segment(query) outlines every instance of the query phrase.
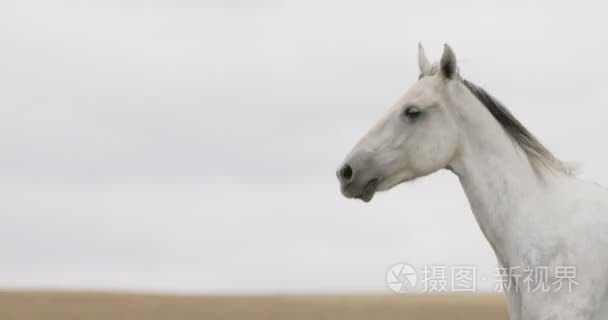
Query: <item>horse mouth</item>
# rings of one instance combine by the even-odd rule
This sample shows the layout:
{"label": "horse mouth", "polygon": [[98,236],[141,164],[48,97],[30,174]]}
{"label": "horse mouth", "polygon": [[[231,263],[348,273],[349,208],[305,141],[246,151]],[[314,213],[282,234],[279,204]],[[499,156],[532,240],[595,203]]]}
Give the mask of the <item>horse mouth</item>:
{"label": "horse mouth", "polygon": [[375,194],[379,183],[379,180],[380,179],[376,178],[371,180],[363,187],[362,191],[359,195],[354,197],[355,198],[359,199],[367,203],[371,201]]}

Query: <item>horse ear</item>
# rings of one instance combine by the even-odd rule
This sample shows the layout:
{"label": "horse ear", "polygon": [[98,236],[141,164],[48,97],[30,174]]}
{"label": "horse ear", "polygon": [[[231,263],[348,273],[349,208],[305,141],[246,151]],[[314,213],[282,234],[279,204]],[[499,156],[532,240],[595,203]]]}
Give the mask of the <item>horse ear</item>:
{"label": "horse ear", "polygon": [[422,75],[426,75],[430,74],[431,70],[431,65],[427,57],[424,49],[421,43],[419,41],[418,48],[418,61],[420,72]]}
{"label": "horse ear", "polygon": [[444,50],[440,62],[440,67],[441,73],[445,78],[452,79],[456,75],[458,71],[457,67],[456,56],[451,48],[448,44],[444,44]]}

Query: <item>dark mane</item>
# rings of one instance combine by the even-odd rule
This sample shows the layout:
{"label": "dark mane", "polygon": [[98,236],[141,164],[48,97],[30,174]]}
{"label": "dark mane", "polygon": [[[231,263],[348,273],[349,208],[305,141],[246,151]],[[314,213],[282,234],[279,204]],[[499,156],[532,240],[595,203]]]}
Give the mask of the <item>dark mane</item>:
{"label": "dark mane", "polygon": [[568,165],[562,162],[556,157],[520,122],[516,119],[506,107],[482,88],[474,84],[467,80],[462,80],[462,82],[471,92],[487,109],[498,122],[505,131],[527,155],[533,167],[537,170],[543,167],[569,175],[573,174],[573,169]]}

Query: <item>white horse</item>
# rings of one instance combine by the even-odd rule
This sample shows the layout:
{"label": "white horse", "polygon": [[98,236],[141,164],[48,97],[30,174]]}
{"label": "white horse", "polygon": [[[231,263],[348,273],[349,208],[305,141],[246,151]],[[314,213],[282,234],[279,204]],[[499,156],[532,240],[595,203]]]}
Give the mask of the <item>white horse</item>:
{"label": "white horse", "polygon": [[[421,74],[418,80],[405,94],[355,146],[337,173],[344,196],[369,202],[376,192],[388,190],[397,185],[432,173],[441,169],[447,169],[457,175],[481,230],[495,252],[499,263],[509,274],[505,287],[510,320],[608,319],[608,191],[595,184],[582,181],[576,178],[571,167],[559,160],[548,150],[499,102],[485,91],[460,76],[455,54],[446,44],[440,63],[431,65],[425,55],[423,47],[419,47],[419,65]],[[518,281],[525,270],[545,271],[544,276],[534,279],[535,285],[557,283],[561,265],[576,268],[571,290],[526,288]]]}

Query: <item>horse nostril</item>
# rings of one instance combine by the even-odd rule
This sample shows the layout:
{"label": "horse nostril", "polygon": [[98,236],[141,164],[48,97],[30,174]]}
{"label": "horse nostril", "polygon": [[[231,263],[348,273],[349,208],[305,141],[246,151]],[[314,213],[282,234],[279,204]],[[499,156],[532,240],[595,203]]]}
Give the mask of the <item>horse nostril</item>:
{"label": "horse nostril", "polygon": [[345,182],[346,182],[350,181],[353,175],[353,171],[350,165],[346,164],[340,169],[339,174],[340,178]]}

